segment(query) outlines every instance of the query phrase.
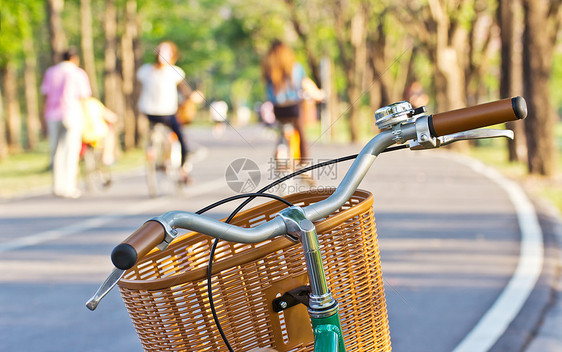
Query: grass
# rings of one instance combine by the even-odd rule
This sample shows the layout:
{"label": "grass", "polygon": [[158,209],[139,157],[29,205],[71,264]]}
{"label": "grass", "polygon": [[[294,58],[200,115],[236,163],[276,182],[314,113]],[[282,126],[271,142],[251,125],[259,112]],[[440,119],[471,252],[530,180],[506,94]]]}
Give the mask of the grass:
{"label": "grass", "polygon": [[[52,181],[52,176],[49,168],[49,154],[47,142],[42,142],[36,150],[28,152],[15,154],[9,156],[0,162],[0,198],[9,198],[17,195],[36,190],[49,189]],[[112,172],[117,173],[132,169],[143,165],[144,159],[144,154],[142,150],[138,149],[123,154],[119,156],[118,161],[112,168]]]}
{"label": "grass", "polygon": [[523,179],[527,176],[527,170],[525,164],[518,162],[510,162],[508,159],[508,153],[506,144],[506,140],[492,140],[479,143],[476,147],[471,147],[468,152],[470,156],[498,169],[508,176],[519,181]]}
{"label": "grass", "polygon": [[49,155],[47,143],[42,143],[35,151],[18,154],[13,154],[9,156],[4,160],[0,161],[0,198],[6,198],[26,191],[48,187],[51,182],[51,174],[48,168],[49,164]]}

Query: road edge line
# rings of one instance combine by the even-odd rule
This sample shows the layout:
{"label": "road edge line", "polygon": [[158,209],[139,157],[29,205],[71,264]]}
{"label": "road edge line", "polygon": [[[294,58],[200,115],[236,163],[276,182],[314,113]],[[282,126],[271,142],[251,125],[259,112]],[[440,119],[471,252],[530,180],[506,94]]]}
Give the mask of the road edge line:
{"label": "road edge line", "polygon": [[532,292],[541,273],[544,260],[543,235],[534,206],[518,184],[508,179],[492,168],[474,159],[455,156],[454,160],[466,165],[476,172],[488,178],[505,191],[514,207],[516,212],[521,236],[520,256],[515,272],[506,286],[494,303],[464,339],[458,345],[452,352],[482,352],[487,351],[500,339],[519,312]]}

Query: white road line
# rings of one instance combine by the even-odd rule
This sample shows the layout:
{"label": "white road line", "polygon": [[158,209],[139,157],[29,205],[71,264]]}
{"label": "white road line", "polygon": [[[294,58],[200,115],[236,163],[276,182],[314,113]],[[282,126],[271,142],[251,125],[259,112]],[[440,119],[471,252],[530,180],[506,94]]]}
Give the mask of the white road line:
{"label": "white road line", "polygon": [[534,207],[523,191],[516,183],[509,180],[493,169],[474,160],[455,157],[455,160],[461,161],[477,172],[487,177],[505,190],[515,208],[521,233],[521,249],[518,264],[514,274],[498,298],[467,336],[463,339],[453,352],[480,352],[488,351],[499,339],[519,312],[532,291],[542,271],[543,259],[543,236]]}
{"label": "white road line", "polygon": [[[0,243],[0,253],[35,245],[49,241],[58,239],[72,235],[80,234],[86,231],[103,226],[106,224],[124,217],[132,215],[139,214],[164,205],[170,202],[169,196],[148,200],[127,208],[125,212],[117,215],[113,214],[108,214],[99,216],[55,229],[42,232],[3,243]],[[209,192],[209,190],[213,191],[217,188],[225,185],[225,179],[221,178],[202,183],[184,190],[183,195],[189,197],[197,196]]]}

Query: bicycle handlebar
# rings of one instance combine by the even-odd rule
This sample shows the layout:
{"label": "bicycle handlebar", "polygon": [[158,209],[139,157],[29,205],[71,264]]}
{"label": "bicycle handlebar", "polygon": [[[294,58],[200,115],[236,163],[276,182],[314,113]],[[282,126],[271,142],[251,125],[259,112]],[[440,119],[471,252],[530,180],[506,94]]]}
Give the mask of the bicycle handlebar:
{"label": "bicycle handlebar", "polygon": [[116,268],[127,270],[134,266],[139,258],[141,258],[149,252],[164,240],[166,233],[164,226],[158,222],[150,219],[120,244],[114,248],[111,254],[111,259]]}
{"label": "bicycle handlebar", "polygon": [[[275,218],[256,227],[250,228],[243,228],[200,215],[181,211],[172,211],[147,222],[114,249],[111,256],[113,264],[121,270],[127,270],[134,266],[138,260],[164,241],[171,229],[176,227],[198,232],[231,242],[250,243],[258,243],[272,238],[287,233],[284,222],[279,218]],[[394,144],[417,138],[416,123],[413,121],[399,126],[399,132],[390,129],[383,131],[372,139],[361,151],[334,193],[326,199],[303,208],[307,218],[312,222],[327,216],[344,204],[357,188],[378,154]],[[437,114],[429,117],[426,124],[434,138],[437,137],[519,119],[525,118],[527,114],[527,109],[525,101],[522,97],[514,97],[493,102]]]}
{"label": "bicycle handlebar", "polygon": [[527,108],[524,98],[518,97],[509,98],[470,107],[463,108],[442,113],[434,114],[429,120],[430,130],[433,136],[437,137],[493,125],[525,118],[527,115]]}

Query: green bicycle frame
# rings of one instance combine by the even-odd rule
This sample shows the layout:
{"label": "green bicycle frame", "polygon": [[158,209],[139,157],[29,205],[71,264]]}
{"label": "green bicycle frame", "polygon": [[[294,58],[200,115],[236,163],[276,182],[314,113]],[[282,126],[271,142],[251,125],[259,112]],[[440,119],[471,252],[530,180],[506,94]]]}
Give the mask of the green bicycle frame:
{"label": "green bicycle frame", "polygon": [[345,352],[345,348],[341,326],[338,312],[330,317],[322,318],[311,318],[315,340],[315,345],[314,352]]}

